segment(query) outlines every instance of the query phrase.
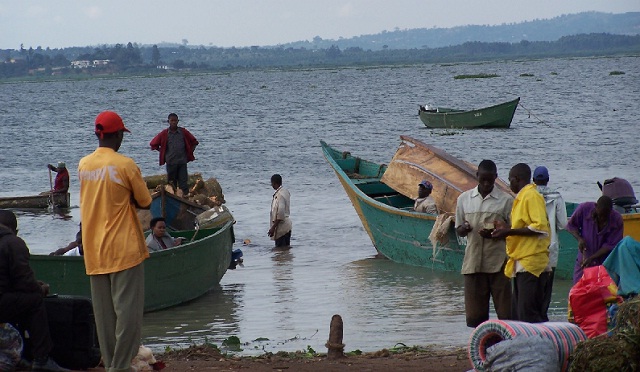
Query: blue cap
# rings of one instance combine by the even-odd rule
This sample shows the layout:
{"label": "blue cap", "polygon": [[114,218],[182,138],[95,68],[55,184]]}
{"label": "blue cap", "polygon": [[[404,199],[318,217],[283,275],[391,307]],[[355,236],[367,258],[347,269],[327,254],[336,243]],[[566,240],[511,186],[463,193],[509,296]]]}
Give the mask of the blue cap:
{"label": "blue cap", "polygon": [[549,179],[549,175],[548,170],[545,166],[539,166],[535,168],[533,175],[533,179],[536,180],[547,180]]}
{"label": "blue cap", "polygon": [[429,190],[432,190],[433,188],[433,186],[429,181],[425,180],[424,180],[419,183],[419,186],[422,186]]}

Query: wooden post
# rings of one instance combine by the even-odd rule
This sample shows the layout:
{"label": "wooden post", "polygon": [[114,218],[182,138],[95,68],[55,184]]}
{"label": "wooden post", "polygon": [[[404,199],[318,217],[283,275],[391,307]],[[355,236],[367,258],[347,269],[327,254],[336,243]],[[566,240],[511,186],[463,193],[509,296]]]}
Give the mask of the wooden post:
{"label": "wooden post", "polygon": [[328,348],[327,357],[329,360],[333,360],[345,357],[344,353],[344,349],[345,345],[342,343],[343,339],[343,322],[341,316],[336,314],[332,316],[330,326],[330,330],[329,339],[325,346]]}

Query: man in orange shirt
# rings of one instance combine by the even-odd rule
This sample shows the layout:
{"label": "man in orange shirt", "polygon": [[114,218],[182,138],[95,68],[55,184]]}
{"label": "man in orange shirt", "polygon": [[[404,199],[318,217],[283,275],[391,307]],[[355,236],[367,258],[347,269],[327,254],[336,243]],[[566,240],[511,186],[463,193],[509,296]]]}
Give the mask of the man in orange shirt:
{"label": "man in orange shirt", "polygon": [[100,144],[94,152],[81,159],[78,169],[80,184],[80,202],[82,225],[82,238],[86,271],[90,278],[93,305],[98,338],[106,372],[130,371],[131,361],[138,351],[141,333],[144,299],[144,275],[143,262],[149,255],[146,245],[141,224],[137,216],[136,208],[148,208],[151,202],[150,194],[137,165],[132,159],[117,153],[122,143],[124,132],[129,132],[118,113],[105,111],[96,116],[95,133]]}

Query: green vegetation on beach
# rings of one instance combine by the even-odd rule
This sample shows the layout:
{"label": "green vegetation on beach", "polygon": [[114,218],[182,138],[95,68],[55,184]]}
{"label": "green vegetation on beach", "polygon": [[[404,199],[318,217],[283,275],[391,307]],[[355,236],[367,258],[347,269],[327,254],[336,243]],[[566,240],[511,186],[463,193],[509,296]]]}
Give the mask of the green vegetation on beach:
{"label": "green vegetation on beach", "polygon": [[488,74],[482,73],[480,74],[472,74],[464,75],[466,74],[460,75],[458,75],[454,76],[454,79],[469,79],[486,78],[490,78],[499,77],[499,75],[495,74]]}
{"label": "green vegetation on beach", "polygon": [[401,66],[430,63],[437,63],[443,66],[452,66],[451,63],[462,63],[498,60],[515,60],[566,57],[584,57],[640,54],[640,35],[583,34],[563,37],[553,42],[542,41],[498,42],[468,42],[458,45],[436,48],[371,50],[356,46],[341,48],[335,45],[325,49],[270,47],[252,47],[238,48],[170,46],[166,47],[140,45],[135,43],[55,49],[45,48],[28,48],[0,50],[0,81],[64,79],[81,79],[111,76],[149,76],[237,71],[263,69],[289,69],[355,67],[360,68],[375,68],[381,66]]}

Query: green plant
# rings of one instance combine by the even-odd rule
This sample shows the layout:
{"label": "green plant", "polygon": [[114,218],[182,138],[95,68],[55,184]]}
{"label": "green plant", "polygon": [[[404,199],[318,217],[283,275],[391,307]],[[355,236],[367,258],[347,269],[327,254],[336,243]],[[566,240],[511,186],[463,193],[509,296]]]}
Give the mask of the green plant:
{"label": "green plant", "polygon": [[499,77],[499,75],[495,74],[488,74],[483,73],[479,74],[466,74],[458,75],[454,76],[454,79],[465,79],[484,78],[488,78]]}

